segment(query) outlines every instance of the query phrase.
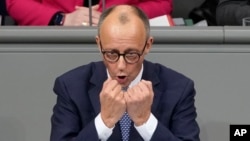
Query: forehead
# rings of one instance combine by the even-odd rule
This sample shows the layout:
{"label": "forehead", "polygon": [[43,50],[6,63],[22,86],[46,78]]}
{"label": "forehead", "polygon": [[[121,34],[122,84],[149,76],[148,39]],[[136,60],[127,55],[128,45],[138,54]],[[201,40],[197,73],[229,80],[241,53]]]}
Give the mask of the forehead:
{"label": "forehead", "polygon": [[100,28],[100,38],[103,46],[115,47],[122,46],[132,48],[137,48],[138,46],[142,46],[143,43],[144,45],[146,38],[146,31],[143,23],[138,17],[132,16],[129,18],[128,22],[124,23],[122,23],[116,18],[112,18],[112,16],[106,18]]}

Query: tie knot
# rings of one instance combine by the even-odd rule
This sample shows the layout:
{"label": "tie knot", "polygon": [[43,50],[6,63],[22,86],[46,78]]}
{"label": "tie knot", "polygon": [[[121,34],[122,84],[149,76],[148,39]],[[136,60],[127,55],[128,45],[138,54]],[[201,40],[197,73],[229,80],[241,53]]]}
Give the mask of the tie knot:
{"label": "tie knot", "polygon": [[127,85],[126,87],[122,87],[122,91],[127,91],[128,87]]}

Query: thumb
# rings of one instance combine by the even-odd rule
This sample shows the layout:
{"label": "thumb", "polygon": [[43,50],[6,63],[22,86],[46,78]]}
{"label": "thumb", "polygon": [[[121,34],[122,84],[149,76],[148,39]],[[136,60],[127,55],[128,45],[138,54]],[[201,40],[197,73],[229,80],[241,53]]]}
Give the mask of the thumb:
{"label": "thumb", "polygon": [[142,80],[141,82],[145,84],[146,85],[148,89],[152,91],[153,90],[152,87],[152,82],[150,81]]}
{"label": "thumb", "polygon": [[76,10],[81,9],[85,9],[83,8],[85,7],[76,5],[75,8]]}
{"label": "thumb", "polygon": [[98,4],[91,7],[93,10],[98,10],[99,6]]}

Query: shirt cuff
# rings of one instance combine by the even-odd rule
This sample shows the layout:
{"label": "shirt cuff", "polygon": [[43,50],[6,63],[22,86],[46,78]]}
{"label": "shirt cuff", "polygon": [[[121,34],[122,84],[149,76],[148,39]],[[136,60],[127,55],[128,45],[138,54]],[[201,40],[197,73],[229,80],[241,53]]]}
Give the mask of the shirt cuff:
{"label": "shirt cuff", "polygon": [[97,117],[95,119],[95,125],[99,139],[102,141],[106,141],[111,135],[114,127],[112,128],[108,128],[104,123],[101,117],[100,112]]}
{"label": "shirt cuff", "polygon": [[154,133],[157,126],[158,122],[154,115],[151,113],[149,118],[147,122],[139,126],[135,126],[134,124],[134,126],[139,133],[142,137],[144,140],[145,141],[150,141],[151,137],[152,139],[153,133]]}

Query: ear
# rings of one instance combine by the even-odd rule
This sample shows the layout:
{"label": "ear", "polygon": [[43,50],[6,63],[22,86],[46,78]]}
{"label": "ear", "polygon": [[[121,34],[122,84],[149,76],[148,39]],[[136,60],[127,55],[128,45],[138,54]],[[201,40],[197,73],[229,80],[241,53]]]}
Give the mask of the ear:
{"label": "ear", "polygon": [[147,43],[145,50],[145,54],[148,54],[150,52],[153,42],[153,37],[152,36],[148,38]]}
{"label": "ear", "polygon": [[100,39],[100,38],[97,34],[95,38],[96,39],[96,43],[100,52],[101,52]]}

